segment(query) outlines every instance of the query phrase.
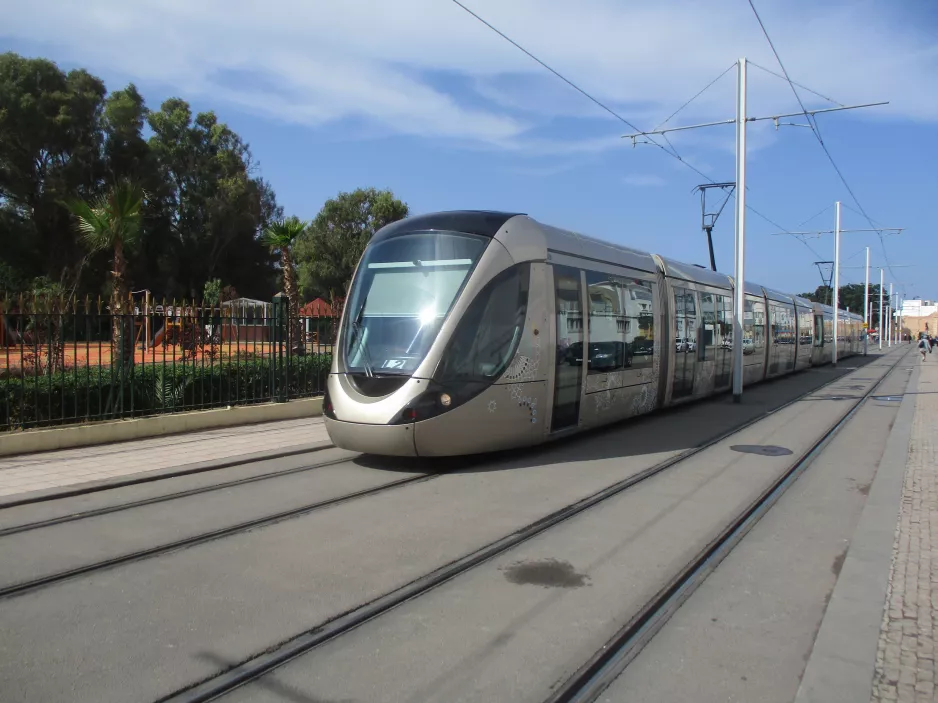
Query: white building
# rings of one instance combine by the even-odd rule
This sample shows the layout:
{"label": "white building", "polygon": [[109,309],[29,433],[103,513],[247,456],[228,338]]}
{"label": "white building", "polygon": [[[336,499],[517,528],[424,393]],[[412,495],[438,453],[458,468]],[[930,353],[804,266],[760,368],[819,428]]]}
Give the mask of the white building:
{"label": "white building", "polygon": [[938,311],[938,302],[930,300],[912,299],[914,300],[903,300],[901,314],[904,317],[925,317],[933,315]]}

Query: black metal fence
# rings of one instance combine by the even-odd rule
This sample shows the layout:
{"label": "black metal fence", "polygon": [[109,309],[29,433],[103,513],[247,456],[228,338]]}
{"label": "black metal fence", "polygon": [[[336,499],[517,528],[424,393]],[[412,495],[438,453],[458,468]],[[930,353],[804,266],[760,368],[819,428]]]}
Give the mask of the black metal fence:
{"label": "black metal fence", "polygon": [[271,303],[223,303],[217,306],[186,303],[157,304],[128,301],[120,306],[88,301],[78,303],[52,298],[22,298],[0,301],[0,432],[267,402],[279,402],[322,395],[331,363],[337,320],[332,316],[290,316],[286,298],[278,297]]}

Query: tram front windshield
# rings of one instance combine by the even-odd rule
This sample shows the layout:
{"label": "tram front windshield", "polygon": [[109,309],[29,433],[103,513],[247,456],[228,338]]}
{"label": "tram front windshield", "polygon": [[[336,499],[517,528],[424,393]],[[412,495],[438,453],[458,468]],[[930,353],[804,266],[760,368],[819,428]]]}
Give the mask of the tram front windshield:
{"label": "tram front windshield", "polygon": [[367,248],[352,285],[343,337],[345,364],[348,372],[372,375],[411,375],[423,360],[458,295],[490,239],[480,236],[460,233],[435,231],[408,233],[377,242]]}

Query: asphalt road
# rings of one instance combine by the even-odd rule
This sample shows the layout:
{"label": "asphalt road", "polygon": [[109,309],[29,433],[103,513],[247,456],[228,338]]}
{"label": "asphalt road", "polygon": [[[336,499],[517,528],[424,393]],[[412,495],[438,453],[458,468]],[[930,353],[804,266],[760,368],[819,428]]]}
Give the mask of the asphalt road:
{"label": "asphalt road", "polygon": [[[899,402],[867,402],[814,463],[683,606],[600,700],[604,703],[637,703],[667,701],[789,703],[795,699],[814,641],[899,409]],[[902,395],[909,381],[908,364],[901,364],[879,388],[876,395]]]}
{"label": "asphalt road", "polygon": [[[474,701],[506,700],[539,703],[621,627],[676,573],[716,536],[723,526],[755,499],[842,414],[841,401],[814,398],[791,406],[725,441],[420,598],[292,662],[229,697],[232,701],[277,701],[288,691],[291,700]],[[791,450],[791,455],[765,456],[733,451],[737,445],[773,445]],[[849,384],[865,391],[872,381]],[[697,700],[689,690],[687,697],[666,700]],[[659,690],[651,698],[662,700]]]}
{"label": "asphalt road", "polygon": [[[210,676],[377,597],[587,495],[676,454],[744,420],[850,371],[860,360],[848,358],[839,369],[818,369],[751,389],[740,406],[723,397],[537,449],[433,464],[443,475],[202,544],[0,600],[0,681],[4,701],[153,701]],[[745,455],[719,445],[362,627],[232,694],[241,700],[539,700],[626,618],[740,506],[753,497],[791,458]],[[0,511],[0,528],[288,468],[339,460],[329,466],[0,538],[0,582],[9,584],[425,472],[428,463],[389,462],[328,450],[303,456]],[[838,419],[837,401],[815,399],[781,411],[724,444],[781,444],[797,452]],[[869,379],[884,370],[882,359],[853,374]]]}

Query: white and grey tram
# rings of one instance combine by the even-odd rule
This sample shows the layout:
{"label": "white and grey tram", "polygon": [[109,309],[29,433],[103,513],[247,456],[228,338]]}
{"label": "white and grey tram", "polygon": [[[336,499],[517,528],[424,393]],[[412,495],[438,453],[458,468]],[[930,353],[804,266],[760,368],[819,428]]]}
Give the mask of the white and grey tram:
{"label": "white and grey tram", "polygon": [[[715,272],[542,224],[525,215],[483,211],[455,211],[416,216],[385,226],[374,235],[358,264],[345,306],[323,404],[326,429],[337,447],[379,455],[453,456],[531,445],[731,389],[734,344],[742,343],[745,386],[832,361],[833,309],[746,281],[742,340],[733,339],[732,310],[733,278]],[[839,358],[861,351],[862,317],[841,311],[837,343]]]}

